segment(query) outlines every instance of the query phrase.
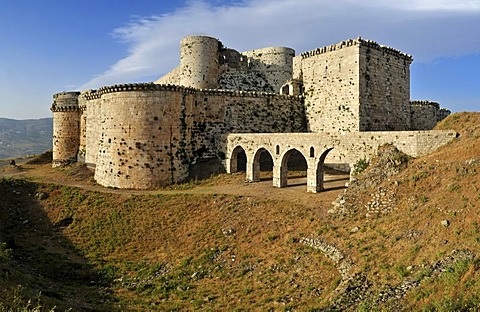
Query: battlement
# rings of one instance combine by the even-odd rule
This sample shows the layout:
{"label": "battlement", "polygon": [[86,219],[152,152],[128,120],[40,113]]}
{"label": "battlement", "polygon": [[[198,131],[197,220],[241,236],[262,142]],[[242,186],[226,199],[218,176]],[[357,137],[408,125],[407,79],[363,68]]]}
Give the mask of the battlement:
{"label": "battlement", "polygon": [[440,109],[440,104],[436,102],[425,100],[415,100],[410,102],[412,106],[425,107],[433,107],[437,109]]}
{"label": "battlement", "polygon": [[145,83],[133,83],[129,84],[118,84],[110,86],[102,87],[97,90],[88,90],[78,94],[86,100],[92,100],[101,98],[102,95],[112,93],[119,92],[164,91],[179,92],[187,94],[197,94],[201,93],[206,95],[219,96],[242,97],[250,97],[255,98],[259,97],[282,98],[301,98],[302,96],[283,95],[275,93],[255,91],[244,91],[221,89],[197,89],[189,87],[167,84]]}
{"label": "battlement", "polygon": [[53,95],[53,103],[50,109],[53,113],[54,112],[79,111],[78,98],[80,94],[80,92],[64,92],[58,93]]}
{"label": "battlement", "polygon": [[353,46],[357,46],[371,48],[396,57],[404,59],[407,61],[411,62],[413,61],[413,57],[396,49],[387,46],[381,45],[374,41],[370,40],[362,39],[360,36],[356,39],[351,39],[342,41],[338,43],[323,47],[318,48],[313,50],[301,53],[301,58],[304,59],[317,55],[327,53],[338,50]]}
{"label": "battlement", "polygon": [[[304,148],[307,162],[315,159],[325,143],[323,137],[345,142],[337,144],[332,154],[341,162],[351,163],[373,151],[373,146],[369,151],[353,137],[364,137],[370,140],[378,133],[394,142],[405,145],[396,131],[431,129],[450,112],[432,101],[410,101],[410,66],[412,56],[363,38],[351,39],[303,53],[297,56],[291,47],[269,47],[242,52],[226,47],[216,38],[207,36],[190,36],[181,39],[179,65],[155,82],[116,84],[82,92],[62,92],[54,95],[51,109],[54,114],[53,149],[53,167],[81,161],[95,168],[95,180],[103,186],[137,189],[148,189],[183,181],[204,161],[215,161],[220,166],[228,160],[227,138],[230,133],[254,133],[268,141],[278,134],[277,154],[279,146]],[[444,141],[428,134],[422,141],[413,140],[421,146],[431,146]],[[307,132],[316,139],[306,144],[302,138]],[[407,138],[411,133],[402,132]],[[345,140],[349,134],[353,140]],[[297,140],[291,144],[290,139]]]}

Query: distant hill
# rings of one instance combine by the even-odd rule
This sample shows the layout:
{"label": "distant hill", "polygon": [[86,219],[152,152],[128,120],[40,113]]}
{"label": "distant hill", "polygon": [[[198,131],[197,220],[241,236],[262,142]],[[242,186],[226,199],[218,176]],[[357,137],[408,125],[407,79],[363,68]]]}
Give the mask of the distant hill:
{"label": "distant hill", "polygon": [[52,148],[52,137],[53,125],[52,118],[33,119],[23,120],[17,120],[4,118],[0,118],[0,159],[12,158],[41,153]]}

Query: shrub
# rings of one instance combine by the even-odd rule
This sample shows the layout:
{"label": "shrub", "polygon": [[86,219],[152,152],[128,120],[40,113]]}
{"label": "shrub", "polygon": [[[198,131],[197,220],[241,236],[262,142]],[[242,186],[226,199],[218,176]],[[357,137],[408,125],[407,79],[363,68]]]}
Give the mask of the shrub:
{"label": "shrub", "polygon": [[354,165],[353,171],[353,175],[357,175],[361,173],[368,167],[369,163],[364,157],[363,159],[359,159]]}

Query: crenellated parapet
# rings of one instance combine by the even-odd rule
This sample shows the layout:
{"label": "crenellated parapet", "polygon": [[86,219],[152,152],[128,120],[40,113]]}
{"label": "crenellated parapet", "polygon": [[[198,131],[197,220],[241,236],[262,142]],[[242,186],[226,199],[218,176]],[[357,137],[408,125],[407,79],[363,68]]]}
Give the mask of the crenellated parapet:
{"label": "crenellated parapet", "polygon": [[50,109],[53,113],[54,112],[79,111],[78,98],[81,92],[79,92],[73,91],[75,92],[64,92],[58,93],[53,95],[53,103]]}
{"label": "crenellated parapet", "polygon": [[423,100],[416,100],[410,102],[411,106],[411,124],[412,130],[429,130],[434,128],[437,123],[447,117],[451,113],[448,109],[440,108],[440,104],[436,102]]}
{"label": "crenellated parapet", "polygon": [[[352,163],[357,152],[364,153],[367,145],[358,143],[359,136],[372,141],[378,134],[409,148],[415,144],[419,147],[434,145],[439,141],[436,134],[422,136],[405,133],[406,141],[395,131],[429,129],[450,113],[434,101],[410,101],[410,65],[412,57],[395,49],[359,37],[295,55],[295,51],[287,47],[270,47],[241,52],[223,46],[218,39],[207,36],[189,36],[180,41],[180,64],[154,83],[135,83],[117,84],[79,92],[63,92],[53,95],[53,167],[82,162],[95,169],[95,180],[101,185],[120,188],[149,189],[182,181],[208,161],[220,166],[225,162],[229,133],[253,134],[263,136],[268,143],[275,136],[282,140],[271,151],[280,157],[280,151],[294,146],[305,155],[307,162],[325,158],[326,154],[320,152],[328,137],[337,142],[330,156],[337,157],[338,163]],[[305,144],[303,137],[307,131],[312,137],[311,144]],[[309,179],[310,189],[316,182]],[[251,156],[246,149],[247,160]],[[310,172],[316,175],[317,169]]]}
{"label": "crenellated parapet", "polygon": [[434,107],[432,108],[440,109],[440,104],[436,102],[424,100],[413,100],[415,101],[410,101],[410,102],[412,106],[425,107]]}
{"label": "crenellated parapet", "polygon": [[374,49],[393,56],[404,59],[410,63],[413,61],[413,57],[396,49],[387,46],[381,45],[374,41],[360,38],[355,39],[351,39],[342,41],[338,43],[301,53],[302,59],[308,58],[317,55],[331,52],[353,46],[368,47],[366,48]]}
{"label": "crenellated parapet", "polygon": [[[198,89],[176,85],[167,84],[145,83],[132,83],[130,84],[120,84],[102,87],[97,90],[89,90],[81,93],[81,97],[87,100],[93,100],[101,98],[105,94],[120,92],[140,92],[163,91],[178,92],[186,94],[202,94],[212,96],[246,97],[259,98],[257,97],[282,98],[292,98],[292,95],[279,94],[271,92],[251,91],[243,91],[223,89]],[[294,99],[302,96],[293,96]]]}

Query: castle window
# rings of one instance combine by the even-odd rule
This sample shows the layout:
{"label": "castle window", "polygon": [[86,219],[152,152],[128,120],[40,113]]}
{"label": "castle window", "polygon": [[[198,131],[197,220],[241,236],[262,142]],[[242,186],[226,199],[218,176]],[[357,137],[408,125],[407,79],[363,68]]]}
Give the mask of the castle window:
{"label": "castle window", "polygon": [[276,155],[279,155],[280,151],[280,149],[279,145],[276,145]]}
{"label": "castle window", "polygon": [[313,158],[314,156],[315,150],[314,152],[314,147],[310,147],[310,157]]}

